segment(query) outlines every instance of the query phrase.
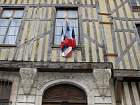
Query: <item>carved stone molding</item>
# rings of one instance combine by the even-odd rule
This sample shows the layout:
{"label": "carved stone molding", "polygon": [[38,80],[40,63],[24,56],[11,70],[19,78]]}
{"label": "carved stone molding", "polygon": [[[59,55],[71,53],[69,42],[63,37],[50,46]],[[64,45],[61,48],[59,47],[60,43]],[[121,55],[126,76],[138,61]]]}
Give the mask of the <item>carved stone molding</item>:
{"label": "carved stone molding", "polygon": [[99,92],[101,96],[106,96],[109,86],[109,81],[111,77],[111,69],[94,69],[93,72],[93,74],[95,78],[96,85],[98,88]]}
{"label": "carved stone molding", "polygon": [[22,86],[23,88],[24,94],[29,94],[31,90],[32,86],[34,82],[35,77],[37,73],[37,69],[33,68],[20,68],[20,73]]}

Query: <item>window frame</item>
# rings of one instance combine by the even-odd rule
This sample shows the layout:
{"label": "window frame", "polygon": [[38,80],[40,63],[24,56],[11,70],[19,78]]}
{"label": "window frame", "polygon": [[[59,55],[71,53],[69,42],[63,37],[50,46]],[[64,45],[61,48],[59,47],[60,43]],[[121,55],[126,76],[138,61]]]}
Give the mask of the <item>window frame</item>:
{"label": "window frame", "polygon": [[[6,29],[6,34],[5,32],[4,38],[2,42],[1,44],[0,42],[0,46],[5,47],[16,47],[18,43],[18,41],[22,27],[23,20],[24,16],[25,12],[24,14],[25,10],[25,7],[23,6],[12,6],[14,7],[8,6],[3,6],[1,7],[0,8],[0,19],[5,19],[10,20],[10,21]],[[20,23],[20,25],[18,26],[12,26],[15,27],[19,28],[17,33],[16,36],[15,43],[14,44],[12,43],[5,43],[6,39],[6,38],[8,35],[9,28],[12,27],[10,25],[13,20],[17,20],[17,19],[21,20]],[[13,12],[11,17],[2,17],[4,10],[12,10]],[[18,11],[19,10],[23,11],[23,13],[22,17],[13,17],[16,11]]]}
{"label": "window frame", "polygon": [[135,0],[136,1],[130,0],[129,1],[132,7],[135,6],[137,6],[137,1]]}
{"label": "window frame", "polygon": [[132,0],[129,0],[129,2],[132,12],[140,12],[140,6],[137,5],[138,0],[137,2],[137,0],[133,3],[132,4]]}
{"label": "window frame", "polygon": [[[78,42],[76,48],[79,47],[80,47],[80,29],[79,16],[79,8],[74,6],[74,7],[69,6],[71,7],[67,6],[60,6],[58,7],[59,6],[55,7],[55,14],[54,23],[53,36],[53,41],[52,39],[53,42],[52,47],[55,48],[59,48],[59,45],[57,44],[55,44],[55,40],[56,32],[55,34],[56,24],[56,20],[59,19],[65,19],[63,18],[57,18],[57,10],[76,10],[77,12],[77,18],[67,18],[70,19],[74,19],[78,21],[77,24],[78,22]],[[60,34],[61,34],[61,33],[60,32]]]}

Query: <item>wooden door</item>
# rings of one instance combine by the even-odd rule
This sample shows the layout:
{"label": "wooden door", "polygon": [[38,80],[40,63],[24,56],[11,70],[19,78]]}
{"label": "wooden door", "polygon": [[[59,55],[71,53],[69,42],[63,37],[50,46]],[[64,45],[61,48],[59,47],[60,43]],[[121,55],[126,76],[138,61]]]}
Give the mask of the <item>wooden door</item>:
{"label": "wooden door", "polygon": [[42,105],[87,105],[87,98],[85,92],[81,89],[73,85],[67,84],[58,84],[60,85],[56,85],[51,87],[46,90],[43,96],[43,100]]}

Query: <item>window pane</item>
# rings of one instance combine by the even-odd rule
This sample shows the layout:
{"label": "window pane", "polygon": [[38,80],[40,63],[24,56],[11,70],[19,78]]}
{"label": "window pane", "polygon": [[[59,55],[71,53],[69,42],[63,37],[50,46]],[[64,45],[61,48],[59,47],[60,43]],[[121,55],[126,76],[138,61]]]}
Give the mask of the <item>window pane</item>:
{"label": "window pane", "polygon": [[68,18],[77,18],[78,17],[77,12],[78,11],[72,10],[70,11],[68,11]]}
{"label": "window pane", "polygon": [[75,36],[76,41],[76,45],[78,45],[78,36]]}
{"label": "window pane", "polygon": [[65,20],[63,19],[56,19],[56,26],[62,26],[60,27],[65,26]]}
{"label": "window pane", "polygon": [[0,35],[5,35],[8,27],[0,27]]}
{"label": "window pane", "polygon": [[4,36],[1,36],[0,34],[0,44],[4,43],[3,42]]}
{"label": "window pane", "polygon": [[70,27],[78,27],[78,20],[76,19],[69,19],[68,22]]}
{"label": "window pane", "polygon": [[[75,37],[76,36],[78,35],[78,28],[74,28]],[[70,31],[71,31],[71,35],[72,33],[73,26]]]}
{"label": "window pane", "polygon": [[78,28],[74,28],[75,35],[76,35],[80,34],[78,32]]}
{"label": "window pane", "polygon": [[9,17],[7,18],[12,17],[13,11],[14,10],[4,10],[2,14],[2,17]]}
{"label": "window pane", "polygon": [[130,0],[130,1],[132,5],[132,6],[136,6],[137,4],[136,0]]}
{"label": "window pane", "polygon": [[63,10],[58,10],[56,14],[56,17],[59,18],[64,18],[66,14],[67,13]]}
{"label": "window pane", "polygon": [[7,36],[5,42],[5,44],[15,44],[16,40],[16,36],[12,35],[14,36]]}
{"label": "window pane", "polygon": [[55,36],[54,44],[57,45],[61,44],[60,43],[61,36]]}
{"label": "window pane", "polygon": [[[76,36],[78,36],[78,28],[74,28],[75,37]],[[70,27],[70,31],[69,32],[71,38],[72,36],[72,31],[73,27]]]}
{"label": "window pane", "polygon": [[23,16],[23,10],[16,10],[13,17],[16,18],[22,18]]}
{"label": "window pane", "polygon": [[8,26],[10,21],[9,19],[0,19],[0,26]]}
{"label": "window pane", "polygon": [[8,35],[17,35],[19,30],[19,27],[10,27],[8,31]]}
{"label": "window pane", "polygon": [[[55,30],[55,35],[61,35],[62,29],[62,27],[56,27]],[[64,28],[63,31],[64,33]]]}
{"label": "window pane", "polygon": [[13,19],[10,25],[11,26],[20,26],[21,22],[21,19]]}

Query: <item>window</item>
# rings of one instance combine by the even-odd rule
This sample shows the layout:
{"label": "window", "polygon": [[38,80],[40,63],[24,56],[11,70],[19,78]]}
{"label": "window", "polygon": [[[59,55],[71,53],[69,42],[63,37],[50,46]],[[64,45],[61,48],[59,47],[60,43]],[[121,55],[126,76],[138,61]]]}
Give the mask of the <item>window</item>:
{"label": "window", "polygon": [[137,6],[137,0],[130,0],[131,5],[133,6]]}
{"label": "window", "polygon": [[2,11],[0,19],[0,44],[16,44],[16,40],[18,35],[21,24],[21,22],[23,15],[23,9],[4,8]]}
{"label": "window", "polygon": [[10,101],[11,87],[12,89],[12,83],[8,81],[0,80],[0,105],[9,105]]}
{"label": "window", "polygon": [[136,27],[139,35],[140,37],[140,24],[136,24]]}
{"label": "window", "polygon": [[140,8],[139,3],[140,5],[140,0],[130,0],[130,4],[132,9],[132,12],[140,12]]}
{"label": "window", "polygon": [[66,23],[67,24],[68,22],[69,30],[70,28],[69,33],[70,37],[72,34],[72,30],[74,29],[75,36],[76,42],[77,45],[78,43],[79,32],[78,29],[79,31],[78,26],[78,13],[77,8],[68,9],[62,8],[61,9],[57,9],[56,12],[56,16],[55,29],[54,44],[55,45],[60,45],[61,39],[62,28],[63,28],[63,32],[65,35],[67,27]]}

